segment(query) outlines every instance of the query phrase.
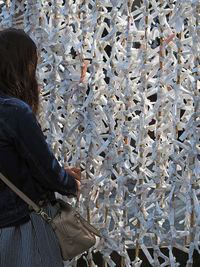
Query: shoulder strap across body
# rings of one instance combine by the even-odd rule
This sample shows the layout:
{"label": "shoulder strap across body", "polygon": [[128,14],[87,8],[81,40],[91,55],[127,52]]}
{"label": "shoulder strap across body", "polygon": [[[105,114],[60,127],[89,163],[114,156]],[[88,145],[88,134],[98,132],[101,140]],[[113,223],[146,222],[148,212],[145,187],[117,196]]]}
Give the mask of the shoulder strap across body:
{"label": "shoulder strap across body", "polygon": [[30,206],[31,206],[36,213],[42,216],[45,221],[50,222],[51,220],[51,218],[44,212],[42,208],[41,208],[35,203],[27,196],[20,190],[11,182],[1,173],[0,174],[0,179],[12,190],[22,199]]}

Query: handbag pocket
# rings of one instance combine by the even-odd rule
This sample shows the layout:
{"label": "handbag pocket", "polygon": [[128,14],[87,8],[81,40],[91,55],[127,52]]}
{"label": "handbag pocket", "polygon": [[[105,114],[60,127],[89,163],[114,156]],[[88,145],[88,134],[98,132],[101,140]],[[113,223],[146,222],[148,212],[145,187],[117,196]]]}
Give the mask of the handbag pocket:
{"label": "handbag pocket", "polygon": [[75,215],[80,222],[81,220],[82,226],[83,224],[85,228],[89,231],[95,235],[99,237],[102,237],[102,235],[100,231],[98,230],[93,226],[86,220],[77,212],[77,214]]}

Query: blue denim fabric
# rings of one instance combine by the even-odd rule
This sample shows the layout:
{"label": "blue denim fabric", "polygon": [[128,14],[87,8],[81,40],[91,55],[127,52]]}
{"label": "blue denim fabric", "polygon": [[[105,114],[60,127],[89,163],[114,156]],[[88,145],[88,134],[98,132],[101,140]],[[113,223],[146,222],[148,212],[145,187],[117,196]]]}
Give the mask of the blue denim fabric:
{"label": "blue denim fabric", "polygon": [[[38,122],[29,105],[18,99],[9,97],[1,93],[0,94],[0,171],[13,183],[22,191],[34,201],[38,202],[39,200],[44,199],[55,200],[54,191],[64,195],[76,195],[77,189],[77,185],[75,179],[68,174],[60,165],[46,142]],[[29,215],[30,211],[27,204],[22,200],[9,188],[0,180],[0,227],[15,224],[16,222]]]}

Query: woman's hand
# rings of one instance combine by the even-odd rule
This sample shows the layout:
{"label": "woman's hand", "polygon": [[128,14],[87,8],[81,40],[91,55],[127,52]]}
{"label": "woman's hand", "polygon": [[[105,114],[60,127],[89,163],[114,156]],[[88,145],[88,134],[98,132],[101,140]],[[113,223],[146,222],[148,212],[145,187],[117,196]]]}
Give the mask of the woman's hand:
{"label": "woman's hand", "polygon": [[[76,181],[78,188],[77,197],[79,196],[81,189],[81,181],[80,183],[81,177],[81,169],[76,167],[71,166],[67,166],[63,168],[76,180]],[[74,196],[70,196],[68,197],[72,197]]]}

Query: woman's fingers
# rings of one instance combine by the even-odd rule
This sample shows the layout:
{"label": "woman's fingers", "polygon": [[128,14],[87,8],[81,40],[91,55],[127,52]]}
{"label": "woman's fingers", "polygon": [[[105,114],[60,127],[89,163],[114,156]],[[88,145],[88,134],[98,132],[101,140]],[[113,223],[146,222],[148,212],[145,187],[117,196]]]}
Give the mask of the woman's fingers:
{"label": "woman's fingers", "polygon": [[[80,183],[81,177],[81,169],[76,167],[71,166],[67,166],[63,168],[76,180],[78,190],[77,191],[77,197],[79,197],[81,189],[81,181]],[[69,196],[69,198],[70,198],[74,196]]]}
{"label": "woman's fingers", "polygon": [[65,166],[64,168],[68,170],[72,170],[76,172],[81,172],[81,168],[72,166]]}
{"label": "woman's fingers", "polygon": [[76,167],[68,166],[64,167],[64,169],[74,178],[78,180],[81,180],[81,169]]}
{"label": "woman's fingers", "polygon": [[79,168],[74,167],[70,169],[72,170],[71,171],[77,174],[77,178],[78,176],[81,180],[81,169]]}
{"label": "woman's fingers", "polygon": [[81,173],[81,168],[75,167],[70,166],[70,169],[75,172],[77,173]]}

